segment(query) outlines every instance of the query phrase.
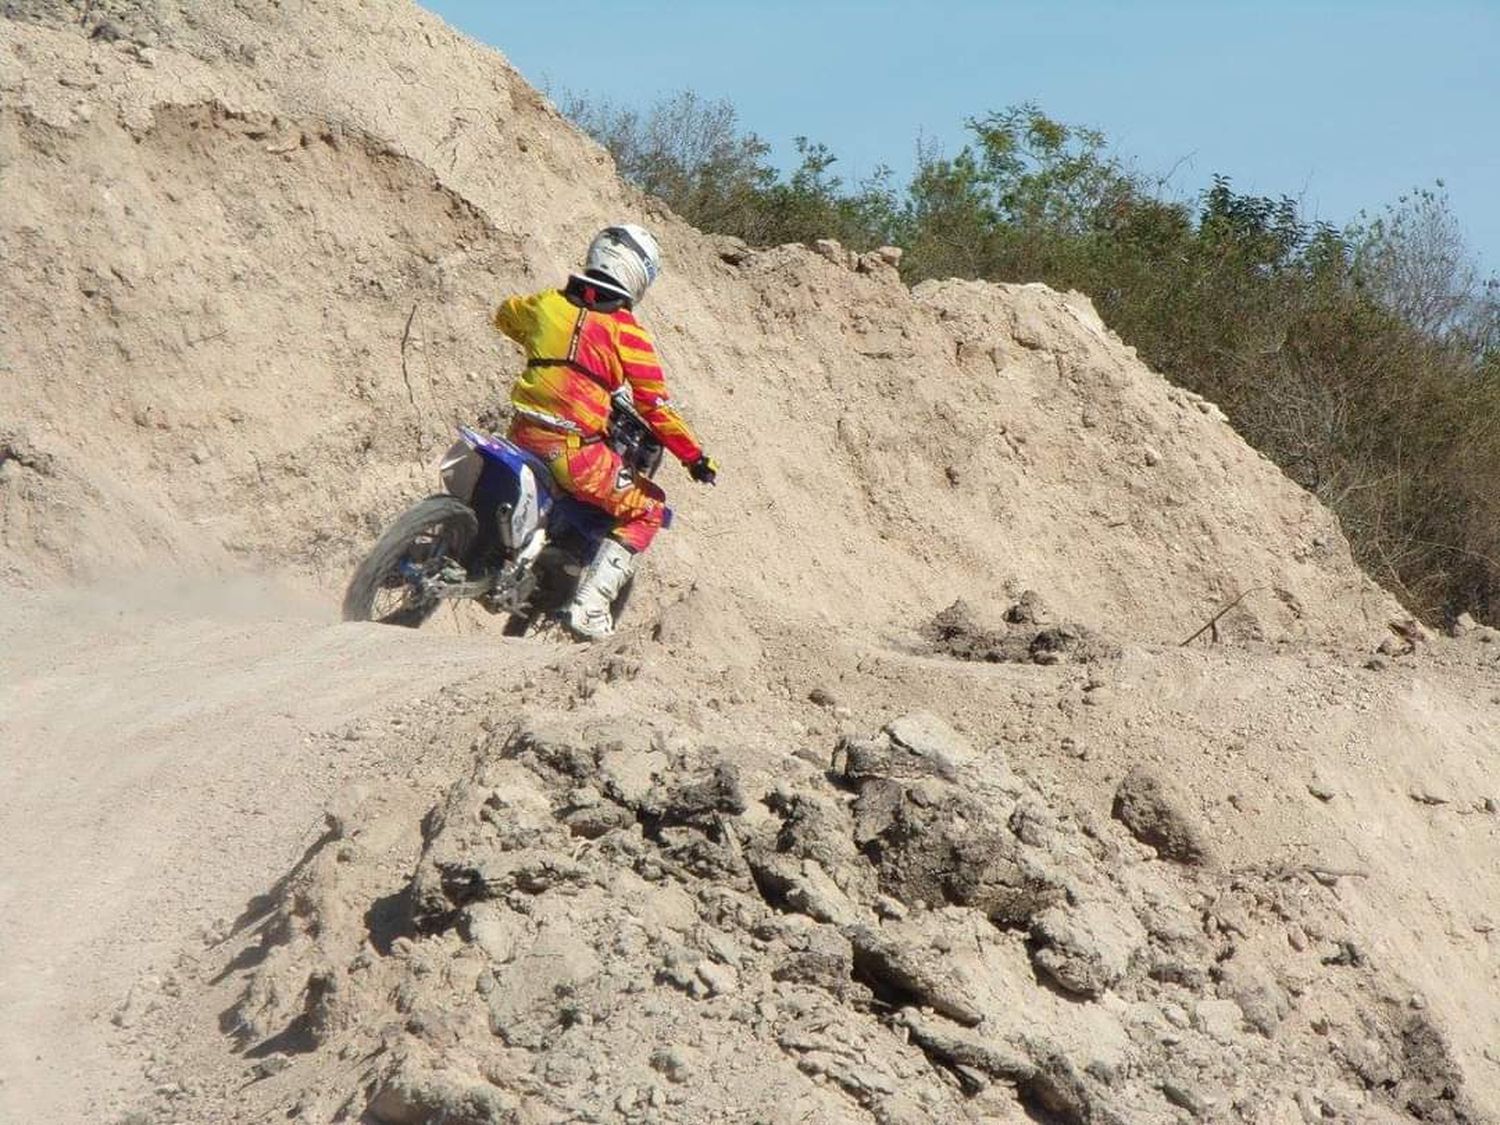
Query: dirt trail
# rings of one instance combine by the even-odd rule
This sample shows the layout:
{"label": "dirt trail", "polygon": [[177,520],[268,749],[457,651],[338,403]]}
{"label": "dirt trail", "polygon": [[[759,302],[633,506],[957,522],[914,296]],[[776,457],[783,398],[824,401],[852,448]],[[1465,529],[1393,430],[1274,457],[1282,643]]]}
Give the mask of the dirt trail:
{"label": "dirt trail", "polygon": [[[331,624],[327,605],[259,582],[171,583],[152,589],[126,585],[63,593],[10,592],[0,603],[0,792],[0,840],[0,947],[7,951],[0,969],[0,1119],[13,1122],[84,1121],[87,1102],[102,1089],[133,1089],[142,1078],[117,1052],[129,1023],[141,1018],[175,969],[184,938],[233,918],[282,874],[319,835],[321,809],[342,786],[406,775],[414,763],[389,757],[364,732],[410,716],[411,706],[439,691],[497,675],[494,647],[457,638]],[[513,646],[506,656],[512,675],[549,654]]]}

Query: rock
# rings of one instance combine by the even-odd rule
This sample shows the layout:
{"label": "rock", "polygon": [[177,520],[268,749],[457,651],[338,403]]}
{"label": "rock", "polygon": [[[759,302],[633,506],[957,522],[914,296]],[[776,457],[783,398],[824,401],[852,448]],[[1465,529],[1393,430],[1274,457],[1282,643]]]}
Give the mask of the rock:
{"label": "rock", "polygon": [[828,926],[817,926],[803,936],[802,947],[784,954],[771,973],[773,981],[803,984],[822,989],[842,999],[857,991],[864,998],[868,999],[868,990],[853,980],[853,956],[851,944],[838,930]]}
{"label": "rock", "polygon": [[864,914],[833,881],[819,863],[812,859],[800,859],[780,853],[753,855],[749,860],[752,875],[763,896],[772,906],[801,913],[821,922],[844,926],[860,921]]}
{"label": "rock", "polygon": [[[875,740],[845,740],[847,777],[856,785],[859,794],[850,807],[854,820],[851,840],[865,855],[841,859],[838,871],[859,871],[872,860],[879,878],[879,891],[908,907],[952,903],[980,910],[1001,927],[1025,928],[1035,913],[1055,903],[1062,893],[1040,850],[1024,854],[1016,829],[1033,839],[1050,839],[1056,830],[1052,814],[1038,804],[1008,825],[1013,808],[1008,788],[996,793],[988,788],[981,794],[933,776],[924,776],[931,760],[887,747],[888,737]],[[1011,780],[1002,756],[992,751],[987,761],[989,783]]]}
{"label": "rock", "polygon": [[1084,663],[1112,659],[1120,654],[1117,646],[1086,626],[1066,623],[1046,626],[1034,635],[1026,648],[1031,661],[1038,664],[1051,665],[1067,662]]}
{"label": "rock", "polygon": [[1160,452],[1150,445],[1147,445],[1142,447],[1142,459],[1145,465],[1149,467],[1154,467],[1160,464],[1162,457]]}
{"label": "rock", "polygon": [[907,1029],[912,1038],[927,1054],[946,1066],[972,1068],[988,1076],[1015,1082],[1028,1080],[1037,1072],[1037,1066],[1026,1052],[1003,1042],[986,1037],[937,1015],[933,1015],[906,1008],[897,1014],[895,1023]]}
{"label": "rock", "polygon": [[[89,38],[111,43],[122,40],[128,40],[130,36],[129,29],[123,24],[115,20],[107,18],[102,18],[95,23],[90,31]],[[85,8],[85,13],[89,9]]]}
{"label": "rock", "polygon": [[667,769],[669,762],[666,755],[658,751],[615,750],[605,752],[600,758],[599,769],[606,793],[625,806],[633,807],[640,804],[650,791],[657,776]]}
{"label": "rock", "polygon": [[614,1102],[614,1109],[623,1116],[635,1112],[640,1103],[641,1095],[639,1089],[632,1086],[625,1089],[617,1096]]}
{"label": "rock", "polygon": [[975,755],[972,745],[943,720],[930,712],[922,711],[903,715],[886,726],[885,731],[894,745],[932,763],[938,774],[949,780],[956,780],[958,769],[973,761]]}
{"label": "rock", "polygon": [[939,776],[946,763],[910,751],[907,747],[896,744],[888,735],[883,734],[873,738],[846,737],[840,740],[836,753],[835,763],[842,762],[842,773],[846,781],[863,790],[864,783],[870,780],[900,782]]}
{"label": "rock", "polygon": [[920,630],[935,652],[961,660],[980,662],[1024,662],[1030,659],[1029,647],[1032,639],[1028,632],[988,628],[981,624],[971,606],[960,598],[938,614]]}
{"label": "rock", "polygon": [[1272,1037],[1291,1009],[1290,1000],[1284,989],[1265,968],[1246,964],[1237,958],[1225,963],[1219,990],[1220,995],[1234,1000],[1248,1025],[1267,1038]]}
{"label": "rock", "polygon": [[981,1023],[985,1013],[974,1003],[974,987],[957,968],[943,965],[946,957],[870,926],[860,924],[845,932],[853,947],[854,972],[871,984],[877,991],[895,995],[895,1002],[924,1005],[964,1026],[971,1027]]}
{"label": "rock", "polygon": [[895,281],[900,281],[897,269],[901,252],[898,248],[888,247],[882,249],[895,252],[896,261],[890,260],[889,256],[877,250],[861,254],[850,253],[854,260],[854,267],[859,274],[875,275]]}
{"label": "rock", "polygon": [[1209,850],[1196,826],[1184,810],[1184,798],[1158,776],[1139,766],[1131,770],[1117,787],[1112,810],[1113,815],[1124,824],[1138,840],[1155,848],[1163,858],[1190,865],[1202,865],[1209,861]]}
{"label": "rock", "polygon": [[1057,835],[1057,818],[1045,801],[1034,795],[1028,794],[1018,800],[1007,823],[1012,833],[1025,844],[1037,848],[1045,848]]}
{"label": "rock", "polygon": [[526,849],[521,851],[502,852],[467,861],[440,861],[436,865],[444,896],[457,907],[472,902],[506,897],[513,891],[538,895],[566,886],[581,886],[591,881],[592,877],[588,869],[565,856],[543,849]]}
{"label": "rock", "polygon": [[1336,947],[1334,952],[1321,958],[1321,963],[1327,966],[1350,967],[1359,968],[1366,964],[1367,960],[1362,949],[1354,942],[1350,940],[1342,940],[1336,943]]}
{"label": "rock", "polygon": [[575,808],[562,814],[562,819],[574,836],[586,839],[597,839],[612,831],[628,829],[637,823],[636,817],[629,809],[611,802],[602,802],[597,804]]}
{"label": "rock", "polygon": [[1039,1105],[1061,1122],[1080,1125],[1096,1122],[1115,1124],[1119,1119],[1115,1116],[1097,1112],[1088,1080],[1063,1054],[1053,1053],[1040,1060],[1035,1073],[1022,1086],[1028,1100]]}
{"label": "rock", "polygon": [[1004,619],[1011,624],[1032,625],[1044,625],[1050,620],[1050,614],[1040,594],[1033,590],[1028,589],[1023,591],[1018,601],[1005,612]]}
{"label": "rock", "polygon": [[559,920],[543,928],[528,948],[507,965],[495,968],[498,986],[489,995],[489,1024],[491,1032],[509,1045],[536,1049],[550,1042],[563,1018],[557,1002],[559,994],[576,994],[599,975],[602,964],[592,948],[572,926]]}
{"label": "rock", "polygon": [[146,978],[129,989],[125,998],[114,1010],[111,1015],[111,1023],[116,1027],[123,1029],[130,1029],[140,1022],[143,1017],[157,1010],[160,1006],[160,1002],[153,993],[158,983],[154,978]]}
{"label": "rock", "polygon": [[251,1075],[258,1080],[270,1077],[286,1069],[292,1065],[292,1059],[283,1054],[271,1054],[253,1064],[250,1068]]}
{"label": "rock", "polygon": [[853,840],[861,848],[866,848],[873,841],[890,832],[902,818],[908,792],[900,782],[874,775],[863,777],[858,784],[858,796],[851,808],[854,817]]}
{"label": "rock", "polygon": [[492,962],[503,964],[514,959],[518,947],[525,941],[528,927],[525,918],[503,906],[492,902],[480,902],[466,907],[460,916],[458,927],[460,935],[465,940],[479,947]]}
{"label": "rock", "polygon": [[354,835],[358,826],[358,810],[370,795],[368,787],[356,782],[342,790],[330,799],[324,810],[324,824],[332,840],[348,839]]}
{"label": "rock", "polygon": [[696,975],[705,986],[710,997],[734,992],[739,987],[739,974],[733,966],[703,959],[695,967]]}
{"label": "rock", "polygon": [[[623,749],[625,741],[607,740],[597,736],[584,739],[566,728],[538,721],[522,724],[505,742],[506,756],[573,779],[579,783],[595,784],[601,772],[600,753],[616,762],[635,759],[640,752]],[[595,748],[605,746],[602,751]]]}
{"label": "rock", "polygon": [[574,809],[584,809],[596,807],[604,800],[598,788],[592,785],[584,785],[573,788],[568,794],[568,805]]}
{"label": "rock", "polygon": [[1192,1087],[1168,1080],[1159,1087],[1163,1096],[1169,1103],[1185,1110],[1195,1118],[1205,1118],[1212,1108],[1212,1103]]}
{"label": "rock", "polygon": [[555,1087],[564,1088],[576,1087],[592,1078],[594,1067],[586,1056],[567,1053],[551,1053],[541,1056],[534,1071],[547,1084]]}
{"label": "rock", "polygon": [[1031,926],[1034,965],[1067,991],[1095,999],[1124,978],[1133,959],[1146,943],[1146,933],[1133,913],[1126,908],[1096,901],[1069,908],[1055,906],[1039,913]]}
{"label": "rock", "polygon": [[728,235],[717,235],[709,237],[720,260],[730,265],[738,266],[743,264],[752,257],[753,252],[743,240]]}
{"label": "rock", "polygon": [[650,1057],[650,1067],[675,1084],[683,1083],[692,1077],[697,1067],[696,1052],[682,1045],[666,1045],[655,1048]]}
{"label": "rock", "polygon": [[685,946],[678,945],[667,949],[656,975],[657,982],[670,985],[692,996],[701,997],[708,995],[708,986],[698,974],[699,964],[705,959],[698,952]]}
{"label": "rock", "polygon": [[466,1084],[449,1076],[407,1071],[404,1067],[382,1084],[366,1109],[369,1118],[380,1125],[508,1125],[518,1120],[519,1104],[503,1091],[484,1083]]}
{"label": "rock", "polygon": [[1117,658],[1120,653],[1119,647],[1095,631],[1081,624],[1063,623],[1050,624],[1038,630],[1034,624],[1016,619],[1044,616],[1046,611],[1037,598],[1029,604],[1027,594],[1008,612],[1006,628],[993,629],[979,624],[971,607],[960,599],[935,616],[920,632],[936,652],[967,661],[1057,664],[1067,661],[1086,663]]}
{"label": "rock", "polygon": [[30,428],[0,429],[0,466],[13,466],[25,469],[44,477],[55,476],[56,464],[52,455],[41,451],[35,445]]}
{"label": "rock", "polygon": [[748,804],[737,769],[731,764],[718,762],[709,769],[685,775],[673,775],[670,780],[653,788],[639,803],[638,812],[648,833],[655,833],[668,826],[688,826],[707,831],[715,829],[720,814],[738,815],[746,811]]}
{"label": "rock", "polygon": [[852,818],[844,804],[812,791],[799,791],[788,786],[780,786],[766,798],[767,806],[784,818],[775,842],[776,851],[800,858],[816,860],[827,873],[839,872],[841,887],[863,882],[860,876],[868,874],[868,862],[860,853],[854,842]]}
{"label": "rock", "polygon": [[1222,1043],[1232,1043],[1242,1036],[1243,1016],[1241,1008],[1234,1000],[1204,999],[1194,1005],[1192,1017],[1194,1027],[1201,1032]]}
{"label": "rock", "polygon": [[1401,1084],[1394,1094],[1394,1100],[1416,1120],[1439,1122],[1476,1122],[1482,1120],[1463,1090],[1465,1083],[1464,1073],[1453,1056],[1442,1034],[1425,1013],[1413,1014],[1400,1028],[1398,1050],[1401,1067]]}
{"label": "rock", "polygon": [[815,253],[836,265],[846,268],[854,268],[857,260],[853,252],[844,248],[841,243],[833,239],[824,238],[813,240],[812,247]]}
{"label": "rock", "polygon": [[1451,798],[1434,791],[1427,786],[1423,785],[1409,791],[1409,798],[1418,803],[1433,806],[1439,806],[1451,803]]}
{"label": "rock", "polygon": [[[825,1047],[800,1048],[795,1045],[796,1036],[785,1033],[777,1039],[784,1050],[798,1052],[797,1068],[813,1078],[826,1080],[841,1088],[858,1101],[865,1102],[884,1099],[897,1092],[899,1080],[886,1070],[867,1064],[831,1043]],[[899,1122],[899,1125],[918,1125],[908,1118]],[[883,1121],[893,1120],[882,1113],[876,1120]]]}

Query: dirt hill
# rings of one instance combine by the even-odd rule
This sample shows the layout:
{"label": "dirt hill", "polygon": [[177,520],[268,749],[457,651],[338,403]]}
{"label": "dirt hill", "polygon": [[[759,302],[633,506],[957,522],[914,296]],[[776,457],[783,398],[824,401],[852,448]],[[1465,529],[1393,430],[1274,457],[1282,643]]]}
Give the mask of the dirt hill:
{"label": "dirt hill", "polygon": [[[603,152],[572,129],[500,58],[407,3],[22,3],[0,19],[0,577],[10,585],[0,716],[11,794],[3,819],[4,995],[20,1016],[0,1033],[0,1108],[16,1120],[765,1121],[1484,1121],[1500,1113],[1500,972],[1495,951],[1500,646],[1487,631],[1428,638],[1356,567],[1332,516],[1243,443],[1215,408],[1146,369],[1076,293],[955,281],[904,288],[887,258],[824,245],[756,250],[696,232],[620,183]],[[725,471],[714,491],[665,474],[680,521],[652,550],[627,630],[594,649],[509,640],[462,613],[429,636],[330,624],[338,584],[385,519],[425,491],[455,422],[499,424],[519,356],[486,323],[500,295],[559,282],[594,229],[623,217],[660,233],[668,268],[645,307],[683,404]]]}

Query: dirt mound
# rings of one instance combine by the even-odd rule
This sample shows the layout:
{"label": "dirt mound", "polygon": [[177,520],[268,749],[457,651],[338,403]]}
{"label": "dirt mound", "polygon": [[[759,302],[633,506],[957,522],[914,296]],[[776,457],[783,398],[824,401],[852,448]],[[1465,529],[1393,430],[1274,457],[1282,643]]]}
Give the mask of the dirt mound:
{"label": "dirt mound", "polygon": [[[16,2],[0,18],[0,578],[12,589],[0,717],[9,744],[6,895],[7,1001],[0,1109],[19,1119],[494,1121],[619,1120],[1479,1121],[1500,1111],[1492,871],[1497,857],[1495,647],[1488,635],[1430,639],[1356,567],[1331,515],[1240,441],[1216,408],[1147,370],[1077,293],[953,280],[905,289],[886,256],[791,246],[756,250],[694,231],[641,197],[504,62],[407,3]],[[278,570],[326,603],[383,521],[426,491],[454,422],[505,425],[504,393],[520,359],[486,324],[498,296],[559,281],[593,230],[625,217],[660,232],[669,267],[645,308],[686,410],[725,469],[715,491],[664,477],[681,519],[650,553],[626,633],[595,650],[506,641],[462,613],[442,622],[465,641],[210,609],[188,614],[171,593],[122,616],[121,575]],[[100,577],[99,596],[59,592],[59,582]],[[83,879],[93,855],[109,855],[110,882]],[[55,762],[88,784],[60,790]]]}
{"label": "dirt mound", "polygon": [[1052,622],[1042,600],[1032,591],[1025,591],[1018,602],[1005,611],[1001,625],[989,626],[980,623],[973,608],[961,598],[936,615],[920,632],[934,652],[964,660],[995,662],[1034,662],[1040,664],[1055,664],[1067,661],[1087,663],[1112,659],[1120,655],[1119,647],[1086,626],[1063,622]]}
{"label": "dirt mound", "polygon": [[[497,411],[519,358],[484,323],[499,294],[557,281],[586,231],[621,211],[660,228],[671,268],[647,309],[688,409],[725,465],[724,486],[710,497],[675,488],[685,519],[652,560],[665,589],[708,580],[759,610],[857,629],[881,628],[965,596],[991,602],[1016,585],[1038,589],[1072,618],[1094,626],[1129,620],[1131,634],[1159,641],[1185,634],[1232,598],[1247,595],[1229,623],[1238,637],[1363,639],[1400,611],[1356,570],[1329,514],[1246,447],[1212,406],[1166,384],[1105,330],[1085,299],[1038,288],[943,282],[908,293],[886,261],[790,248],[750,253],[648,212],[613,180],[599,150],[564,126],[497,56],[473,48],[415,9],[335,6],[323,17],[195,13],[164,4],[89,9],[130,31],[111,40],[5,22],[6,49],[21,62],[0,116],[13,189],[0,234],[11,277],[0,302],[9,368],[0,408],[50,460],[47,475],[8,460],[3,564],[14,580],[152,564],[164,551],[190,559],[288,563],[341,574],[379,521],[423,490],[455,421],[501,420]],[[411,90],[380,75],[390,65],[443,76]]]}
{"label": "dirt mound", "polygon": [[[573,718],[531,721],[487,738],[468,773],[421,821],[422,849],[409,882],[393,884],[386,856],[366,844],[391,833],[368,809],[346,816],[287,885],[233,1014],[246,1046],[284,1066],[258,1093],[312,1121],[363,1113],[376,1122],[605,1119],[961,1121],[1172,1122],[1183,1118],[1269,1120],[1293,1106],[1319,1119],[1478,1121],[1450,1048],[1423,1005],[1409,1004],[1350,927],[1339,888],[1361,874],[1326,864],[1252,866],[1137,842],[1132,815],[1118,823],[1011,770],[1002,747],[975,744],[930,713],[912,713],[825,745],[835,766],[826,772],[797,755],[748,751],[598,699]],[[339,1082],[308,1089],[299,1052],[362,1060]],[[1197,815],[1155,786],[1151,795],[1180,821]],[[1139,772],[1125,782],[1140,804]]]}
{"label": "dirt mound", "polygon": [[[226,566],[231,558],[318,567],[370,537],[380,493],[420,492],[429,461],[455,418],[475,415],[485,394],[477,373],[492,363],[493,343],[477,332],[439,368],[426,356],[426,342],[484,314],[482,295],[495,284],[483,264],[505,257],[493,228],[419,166],[365,135],[323,123],[233,112],[213,104],[156,107],[151,128],[137,136],[107,118],[70,135],[4,110],[0,126],[25,155],[9,178],[25,205],[11,210],[6,252],[22,276],[8,296],[9,345],[24,359],[7,386],[6,417],[22,420],[29,457],[10,455],[4,539],[9,573],[22,578],[150,567],[171,556]],[[48,175],[72,180],[67,194]],[[390,345],[393,364],[376,359]]]}
{"label": "dirt mound", "polygon": [[1087,1120],[1491,1120],[1493,999],[1473,983],[1493,974],[1482,878],[1495,849],[1494,775],[1483,759],[1500,719],[1468,699],[1495,667],[1492,643],[1447,644],[1374,672],[1335,656],[1138,648],[1090,664],[979,663],[878,648],[849,653],[811,646],[802,631],[763,636],[754,674],[695,680],[701,649],[674,646],[666,611],[605,648],[551,651],[552,662],[474,696],[456,721],[440,700],[398,732],[374,724],[366,750],[399,762],[422,737],[423,784],[390,776],[333,799],[323,835],[280,885],[229,912],[173,972],[168,996],[157,973],[138,980],[131,1040],[159,1046],[146,1090],[114,1105],[155,1117],[196,1121],[331,1120],[367,1112],[374,1121],[630,1119]]}

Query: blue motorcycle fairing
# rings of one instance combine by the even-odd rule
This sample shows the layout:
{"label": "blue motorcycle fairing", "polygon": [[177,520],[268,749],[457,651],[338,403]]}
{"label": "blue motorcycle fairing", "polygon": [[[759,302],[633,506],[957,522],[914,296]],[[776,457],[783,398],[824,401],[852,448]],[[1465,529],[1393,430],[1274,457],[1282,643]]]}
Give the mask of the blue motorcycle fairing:
{"label": "blue motorcycle fairing", "polygon": [[508,469],[514,477],[520,478],[522,466],[530,468],[536,477],[539,493],[545,494],[547,498],[541,505],[544,516],[550,505],[555,486],[550,469],[542,458],[503,437],[483,434],[466,426],[459,426],[459,433],[490,464],[498,464]]}
{"label": "blue motorcycle fairing", "polygon": [[554,486],[550,470],[541,459],[503,438],[487,436],[461,426],[462,437],[480,456],[483,463],[470,503],[480,517],[482,528],[494,527],[502,545],[509,549],[519,548],[535,527],[546,525],[554,502]]}
{"label": "blue motorcycle fairing", "polygon": [[[567,494],[556,485],[549,466],[542,458],[503,437],[483,434],[465,426],[459,426],[461,435],[486,461],[472,500],[477,511],[493,512],[502,504],[515,505],[520,494],[520,478],[523,467],[531,469],[536,481],[540,522],[554,526],[559,523],[564,524],[582,538],[590,548],[613,531],[615,519],[602,509]],[[663,526],[670,526],[670,510]]]}

